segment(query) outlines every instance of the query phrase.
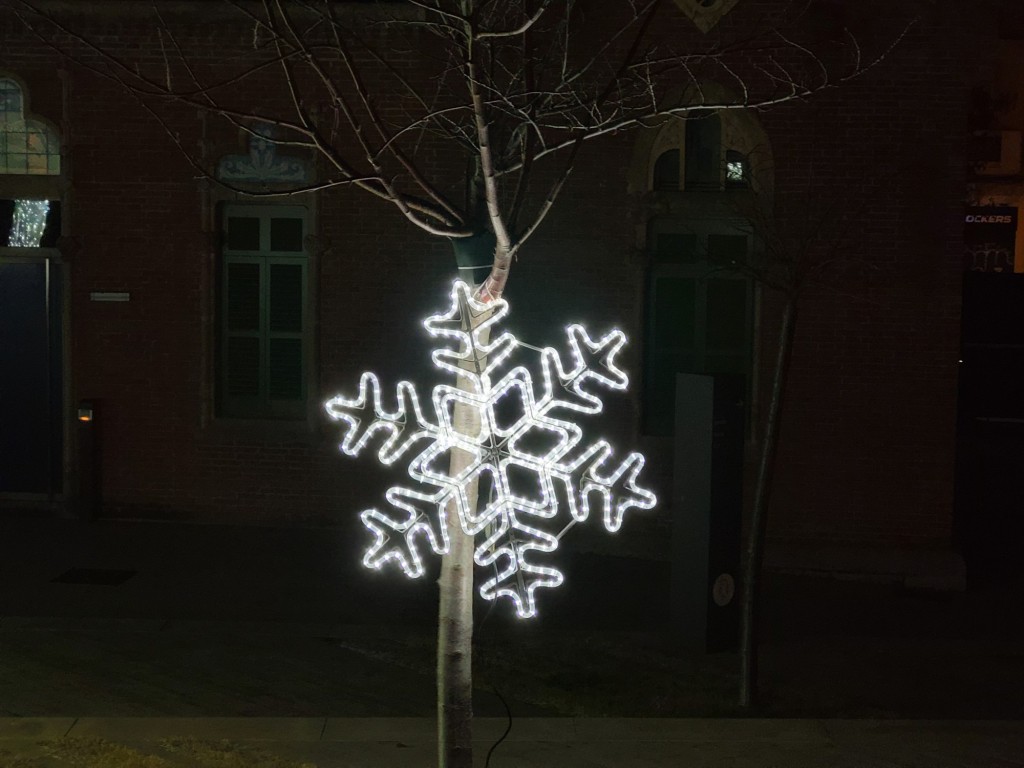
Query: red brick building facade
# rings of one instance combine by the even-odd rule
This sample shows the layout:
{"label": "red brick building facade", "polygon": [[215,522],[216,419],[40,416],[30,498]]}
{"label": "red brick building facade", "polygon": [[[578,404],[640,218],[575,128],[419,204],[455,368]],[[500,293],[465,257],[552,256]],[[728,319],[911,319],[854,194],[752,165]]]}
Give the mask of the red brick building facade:
{"label": "red brick building facade", "polygon": [[[507,295],[521,337],[546,343],[571,320],[626,330],[633,391],[610,407],[609,432],[643,448],[667,500],[672,442],[662,428],[655,357],[681,355],[672,365],[746,372],[750,394],[747,455],[757,452],[778,330],[779,296],[758,281],[714,285],[700,279],[684,250],[697,243],[706,262],[740,243],[775,238],[813,265],[800,299],[769,524],[770,560],[778,565],[956,578],[951,539],[968,78],[974,46],[958,3],[922,3],[918,20],[903,34],[904,19],[827,3],[802,23],[818,27],[823,44],[851,23],[868,56],[900,38],[880,63],[848,83],[765,110],[712,116],[698,128],[664,125],[610,135],[585,146],[563,197],[513,268]],[[96,62],[94,72],[28,30],[12,2],[0,7],[0,81],[10,92],[8,123],[59,144],[57,172],[0,174],[0,198],[53,200],[48,239],[36,254],[0,247],[0,264],[43,263],[50,285],[48,399],[21,431],[52,438],[36,452],[52,468],[21,482],[11,469],[0,486],[7,503],[73,506],[77,490],[90,485],[82,462],[83,434],[95,434],[100,516],[228,522],[342,524],[378,498],[384,475],[370,463],[343,461],[319,403],[340,389],[354,387],[362,370],[427,381],[429,350],[418,322],[443,301],[455,267],[449,244],[410,227],[393,208],[350,187],[256,201],[199,177],[173,139],[212,167],[298,163],[292,173],[323,174],[316,159],[245,134],[193,109],[172,112],[165,129]],[[225,292],[272,271],[282,305],[295,304],[263,341],[301,364],[262,372],[264,389],[300,393],[299,406],[281,412],[244,396],[244,364],[225,379],[227,338],[246,338],[228,326]],[[73,3],[39,3],[121,60],[159,69],[163,40],[149,13],[123,2]],[[192,61],[203,69],[252,53],[254,31],[206,2],[166,2],[163,9]],[[683,40],[735,34],[768,18],[772,2],[722,2],[725,13],[701,16],[709,4],[681,1],[662,10],[662,32]],[[692,359],[672,345],[678,321],[702,339]],[[287,94],[245,85],[254,104],[286,103]],[[458,184],[460,168],[442,145],[432,162]],[[716,154],[711,178],[698,155],[710,145]],[[94,408],[91,425],[75,420],[82,402]],[[752,206],[770,216],[737,226]],[[734,94],[736,85],[723,80],[706,87]]]}

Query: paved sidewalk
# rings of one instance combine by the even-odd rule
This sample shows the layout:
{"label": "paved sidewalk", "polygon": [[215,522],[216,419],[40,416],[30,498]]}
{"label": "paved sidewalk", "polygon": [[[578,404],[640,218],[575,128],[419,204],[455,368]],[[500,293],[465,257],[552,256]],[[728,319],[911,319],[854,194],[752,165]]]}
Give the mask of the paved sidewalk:
{"label": "paved sidewalk", "polygon": [[[357,523],[348,528],[271,527],[165,522],[100,520],[91,522],[7,517],[0,513],[0,617],[45,617],[284,622],[312,625],[399,623],[430,625],[435,621],[437,591],[431,575],[412,581],[397,571],[372,571],[360,565],[368,534]],[[660,561],[566,552],[567,584],[558,590],[545,590],[539,622],[549,625],[600,627],[602,622],[647,629],[668,620],[668,564]],[[89,576],[122,573],[125,580],[115,584],[89,583]],[[82,578],[78,581],[60,581],[72,568]],[[609,574],[600,591],[593,586]]]}
{"label": "paved sidewalk", "polygon": [[[497,747],[491,759],[491,768],[622,768],[626,766],[642,768],[882,768],[1014,768],[1024,765],[1024,723],[995,721],[988,722],[748,719],[647,719],[527,718],[515,720],[507,739]],[[192,739],[200,744],[195,754],[210,756],[213,765],[215,750],[226,740],[255,762],[285,766],[314,765],[318,768],[405,768],[434,765],[436,745],[434,720],[423,718],[33,718],[29,719],[0,719],[0,757],[17,755],[24,761],[41,752],[39,744],[100,739],[129,747],[141,754],[175,758],[159,745],[163,739]],[[483,767],[487,752],[506,729],[506,720],[480,718],[475,727],[475,763]]]}
{"label": "paved sidewalk", "polygon": [[[341,768],[434,765],[432,643],[436,588],[429,578],[416,582],[360,567],[358,531],[164,523],[16,519],[0,517],[0,716],[0,753],[0,768],[65,768],[78,745],[122,744],[140,761],[87,763],[101,768],[243,766]],[[544,596],[541,619],[527,625],[494,612],[480,638],[488,641],[494,679],[510,700],[514,729],[493,755],[490,768],[564,767],[895,768],[1024,768],[1024,619],[1016,586],[983,595],[923,596],[877,586],[776,580],[768,591],[762,674],[774,719],[572,718],[537,715],[611,713],[634,715],[728,713],[713,696],[734,697],[734,658],[725,653],[695,663],[673,652],[666,633],[668,565],[664,561],[568,554],[567,586]],[[501,703],[484,689],[477,709],[478,767],[506,726]],[[226,738],[254,762],[216,762]],[[280,757],[259,763],[257,753]]]}

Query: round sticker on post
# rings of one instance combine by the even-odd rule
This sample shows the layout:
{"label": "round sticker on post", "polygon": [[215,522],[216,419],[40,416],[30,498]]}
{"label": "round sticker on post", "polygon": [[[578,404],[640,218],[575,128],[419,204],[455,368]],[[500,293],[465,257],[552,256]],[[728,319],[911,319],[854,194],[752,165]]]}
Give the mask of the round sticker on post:
{"label": "round sticker on post", "polygon": [[731,574],[723,573],[718,576],[713,583],[712,592],[712,597],[715,604],[721,608],[731,603],[735,595],[735,582]]}

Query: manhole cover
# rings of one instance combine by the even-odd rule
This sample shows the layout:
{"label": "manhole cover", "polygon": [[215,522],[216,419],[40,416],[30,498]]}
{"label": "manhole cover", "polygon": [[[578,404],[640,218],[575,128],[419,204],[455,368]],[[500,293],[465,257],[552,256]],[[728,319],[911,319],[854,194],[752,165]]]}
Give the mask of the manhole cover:
{"label": "manhole cover", "polygon": [[115,586],[122,584],[138,572],[133,570],[88,568],[70,568],[52,581],[71,584],[87,584]]}

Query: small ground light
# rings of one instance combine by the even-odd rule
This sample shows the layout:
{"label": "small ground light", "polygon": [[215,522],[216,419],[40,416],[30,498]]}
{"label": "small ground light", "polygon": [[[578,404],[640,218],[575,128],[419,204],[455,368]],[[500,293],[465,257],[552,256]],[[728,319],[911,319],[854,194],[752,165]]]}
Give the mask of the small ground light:
{"label": "small ground light", "polygon": [[94,415],[92,403],[87,402],[83,402],[79,404],[77,411],[77,421],[86,423],[93,421],[93,417]]}

